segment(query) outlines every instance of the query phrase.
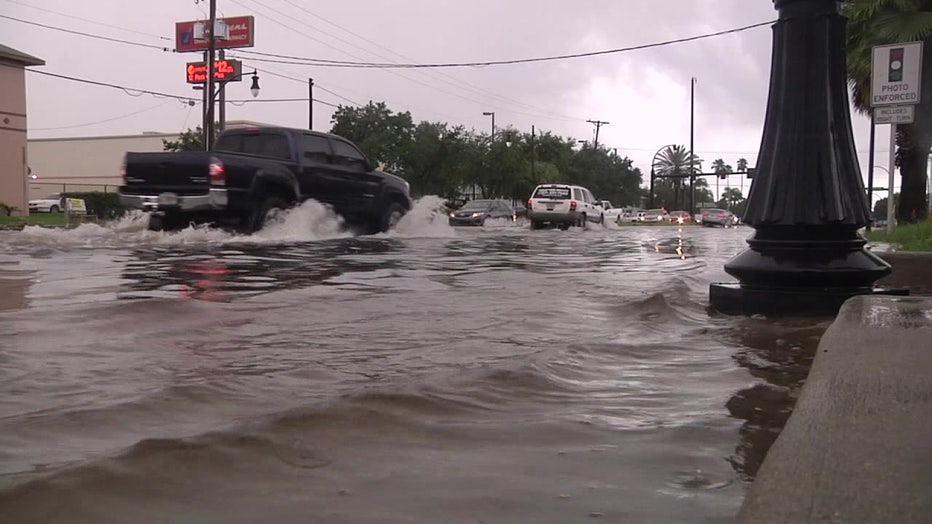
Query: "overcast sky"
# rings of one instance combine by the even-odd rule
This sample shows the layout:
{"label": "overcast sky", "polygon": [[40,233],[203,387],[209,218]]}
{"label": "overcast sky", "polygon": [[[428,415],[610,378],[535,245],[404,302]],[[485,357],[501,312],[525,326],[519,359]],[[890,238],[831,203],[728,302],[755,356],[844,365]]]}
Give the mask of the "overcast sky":
{"label": "overcast sky", "polygon": [[[240,53],[245,70],[259,69],[261,92],[257,100],[300,98],[297,102],[254,102],[228,106],[227,120],[245,119],[296,127],[307,126],[307,77],[316,81],[315,98],[337,105],[384,100],[393,111],[410,111],[415,120],[444,121],[488,132],[491,120],[481,113],[494,110],[497,126],[529,131],[531,126],[581,140],[593,140],[594,126],[585,120],[609,121],[600,131],[599,142],[630,158],[646,173],[655,152],[666,144],[690,144],[690,78],[695,76],[694,148],[706,168],[718,157],[733,165],[743,156],[754,166],[760,142],[769,80],[772,33],[769,25],[718,37],[596,57],[526,64],[434,70],[353,69],[257,62],[257,56]],[[416,63],[491,61],[575,53],[642,45],[721,31],[776,19],[772,0],[593,0],[577,3],[560,0],[346,0],[339,2],[308,2],[300,0],[217,0],[220,16],[254,15],[256,22],[256,45],[250,51],[324,59]],[[145,131],[177,132],[200,125],[200,105],[27,73],[29,138],[133,134]],[[99,40],[0,18],[1,43],[47,61],[36,70],[183,96],[201,97],[184,79],[185,62],[199,60],[199,53],[180,53]],[[0,14],[33,22],[137,43],[174,48],[174,22],[207,18],[206,0],[162,0],[149,2],[116,0],[0,0]],[[866,180],[870,122],[853,113],[858,153]],[[878,126],[875,165],[887,166],[889,126]],[[314,129],[329,130],[333,108],[318,102],[314,107]],[[227,87],[230,99],[250,99],[248,79]],[[886,186],[886,173],[876,169],[877,186]],[[729,181],[738,187],[740,176]]]}

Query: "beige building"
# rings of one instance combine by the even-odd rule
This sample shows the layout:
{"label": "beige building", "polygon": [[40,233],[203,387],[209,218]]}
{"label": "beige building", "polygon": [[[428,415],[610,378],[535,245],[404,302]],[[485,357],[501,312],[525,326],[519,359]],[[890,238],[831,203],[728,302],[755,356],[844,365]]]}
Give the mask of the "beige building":
{"label": "beige building", "polygon": [[163,140],[178,140],[179,133],[144,133],[139,135],[33,139],[28,140],[28,156],[31,173],[28,185],[29,199],[36,199],[53,193],[95,191],[116,192],[121,182],[121,166],[126,152],[158,152],[164,150]]}
{"label": "beige building", "polygon": [[14,214],[28,214],[27,200],[27,110],[25,80],[25,67],[45,65],[45,61],[0,44],[0,202],[15,208]]}
{"label": "beige building", "polygon": [[[28,199],[37,199],[53,193],[95,191],[116,192],[121,182],[121,166],[126,152],[160,152],[164,150],[164,140],[174,141],[179,139],[179,133],[144,132],[136,135],[28,139],[27,155],[31,174],[28,181]],[[264,126],[269,124],[247,121],[232,121],[227,123],[227,127]]]}

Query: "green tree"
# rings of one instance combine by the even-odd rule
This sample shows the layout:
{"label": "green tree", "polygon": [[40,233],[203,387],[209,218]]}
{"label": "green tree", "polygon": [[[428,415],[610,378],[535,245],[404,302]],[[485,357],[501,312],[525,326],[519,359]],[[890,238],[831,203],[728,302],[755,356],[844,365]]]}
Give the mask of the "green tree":
{"label": "green tree", "polygon": [[203,134],[203,129],[199,126],[193,130],[189,129],[179,135],[179,139],[174,141],[162,139],[163,145],[163,150],[168,151],[204,151]]}
{"label": "green tree", "polygon": [[[874,204],[873,215],[873,220],[886,220],[887,214],[887,210],[888,196],[880,199]],[[899,203],[900,193],[894,193],[894,202],[895,210]]]}
{"label": "green tree", "polygon": [[[671,209],[680,209],[680,194],[684,193],[684,186],[688,187],[688,178],[691,173],[700,173],[702,160],[689,152],[683,145],[672,145],[664,148],[660,151],[653,166],[655,174],[659,177],[654,181],[655,206],[661,206]],[[685,195],[687,203],[689,195]]]}
{"label": "green tree", "polygon": [[717,204],[718,206],[732,211],[737,213],[737,211],[743,211],[743,208],[739,209],[740,205],[744,203],[745,199],[740,189],[736,188],[726,187],[723,192],[721,200],[719,200]]}
{"label": "green tree", "polygon": [[898,221],[911,222],[927,217],[926,170],[927,157],[932,142],[932,54],[932,0],[847,0],[843,5],[843,12],[848,18],[847,45],[847,72],[855,108],[862,113],[870,113],[871,68],[872,48],[877,45],[914,41],[923,41],[922,64],[922,95],[915,112],[915,123],[897,126],[896,142],[897,146],[896,161],[901,170],[901,182],[902,200],[896,211]]}
{"label": "green tree", "polygon": [[339,106],[333,114],[331,121],[331,133],[344,137],[357,145],[370,160],[393,172],[401,172],[404,166],[402,158],[409,147],[409,143],[413,138],[415,127],[409,112],[395,113],[388,108],[384,102],[374,103],[370,101],[367,105],[361,107]]}

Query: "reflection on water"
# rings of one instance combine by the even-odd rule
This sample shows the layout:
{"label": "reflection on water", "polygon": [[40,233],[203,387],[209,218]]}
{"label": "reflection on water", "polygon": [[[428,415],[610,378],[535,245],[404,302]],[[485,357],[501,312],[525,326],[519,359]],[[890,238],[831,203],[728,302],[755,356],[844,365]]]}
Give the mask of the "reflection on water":
{"label": "reflection on water", "polygon": [[13,522],[106,522],[116,510],[144,521],[306,521],[309,515],[332,522],[577,522],[599,517],[611,522],[728,522],[738,510],[745,488],[792,405],[824,323],[724,317],[708,313],[708,284],[728,278],[721,265],[744,247],[747,230],[686,227],[600,227],[534,231],[515,225],[453,230],[427,201],[388,234],[351,237],[326,209],[311,205],[292,211],[277,227],[249,237],[193,227],[176,233],[149,232],[134,219],[117,225],[0,235],[0,284],[10,295],[0,315],[0,513]]}
{"label": "reflection on water", "polygon": [[791,319],[769,320],[761,318],[741,319],[727,336],[743,348],[736,353],[735,359],[738,364],[763,381],[739,391],[727,401],[726,407],[733,416],[745,421],[740,431],[741,440],[733,455],[729,460],[737,472],[747,480],[753,480],[771,446],[781,432],[795,405],[812,363],[821,337],[831,322],[831,318],[815,319]]}
{"label": "reflection on water", "polygon": [[269,244],[226,244],[219,250],[214,246],[166,246],[135,248],[130,251],[133,257],[126,264],[122,274],[128,292],[120,293],[120,298],[129,299],[180,296],[184,298],[225,301],[288,288],[299,288],[325,283],[344,273],[393,269],[399,265],[390,254],[401,245],[397,239],[363,237],[310,243],[277,245]]}

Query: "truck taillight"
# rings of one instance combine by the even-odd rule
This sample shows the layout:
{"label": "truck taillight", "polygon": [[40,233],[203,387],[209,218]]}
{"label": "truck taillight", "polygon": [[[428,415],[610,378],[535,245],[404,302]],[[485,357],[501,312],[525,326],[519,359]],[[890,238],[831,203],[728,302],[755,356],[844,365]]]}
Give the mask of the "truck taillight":
{"label": "truck taillight", "polygon": [[531,210],[532,208],[532,201],[530,198],[527,202],[527,210]]}
{"label": "truck taillight", "polygon": [[226,185],[225,170],[223,164],[219,159],[212,157],[210,161],[209,169],[210,185]]}
{"label": "truck taillight", "polygon": [[575,201],[571,201],[570,204],[570,211],[575,211],[577,208],[577,202]]}

